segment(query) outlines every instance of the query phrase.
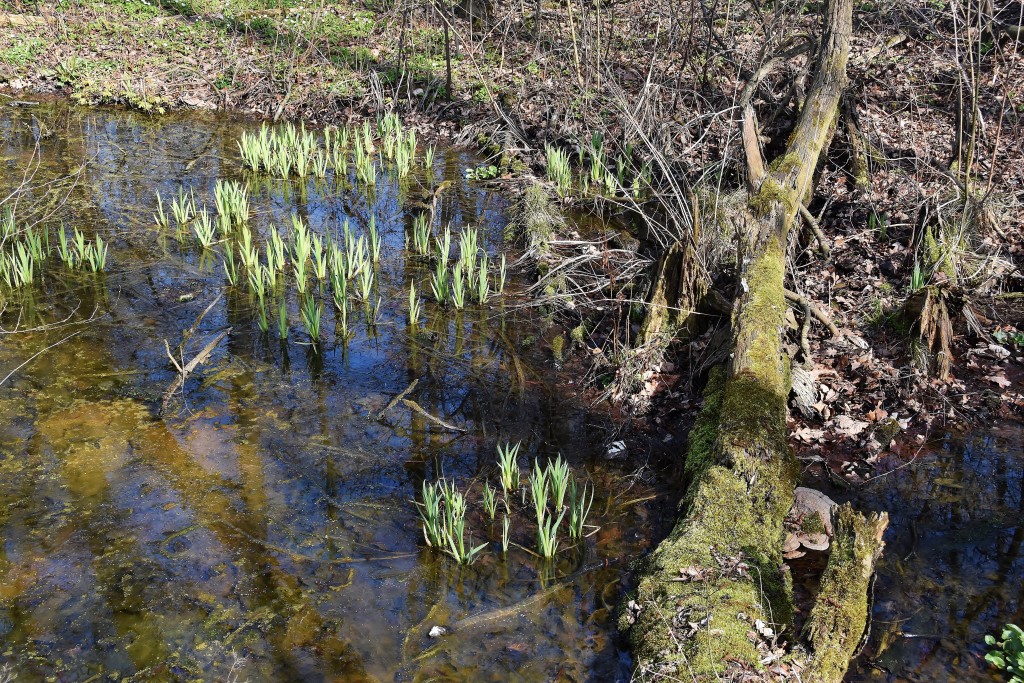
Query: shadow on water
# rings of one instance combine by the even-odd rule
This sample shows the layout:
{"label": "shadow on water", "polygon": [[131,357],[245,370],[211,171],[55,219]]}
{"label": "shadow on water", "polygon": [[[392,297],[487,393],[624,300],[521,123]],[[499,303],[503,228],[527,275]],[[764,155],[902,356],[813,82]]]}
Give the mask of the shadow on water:
{"label": "shadow on water", "polygon": [[[0,661],[12,666],[21,680],[85,680],[582,681],[628,677],[628,660],[614,642],[614,608],[623,567],[613,560],[642,553],[652,493],[599,457],[604,433],[555,390],[549,363],[535,347],[544,325],[535,313],[499,303],[450,314],[427,304],[428,321],[416,335],[409,332],[405,303],[410,281],[429,292],[424,266],[406,257],[404,245],[414,203],[442,179],[454,181],[440,199],[438,224],[477,225],[492,256],[502,250],[506,206],[500,197],[460,179],[474,159],[454,149],[439,152],[434,169],[400,182],[383,170],[373,192],[361,192],[345,177],[289,182],[246,176],[237,160],[236,139],[252,122],[202,114],[149,118],[128,112],[48,106],[9,114],[0,122],[4,196],[32,170],[18,212],[101,235],[111,243],[111,267],[101,276],[59,272],[52,262],[31,295],[10,305],[0,318],[5,330],[65,321],[53,329],[1,336],[0,376],[47,348],[0,387]],[[363,229],[373,215],[384,239],[376,324],[355,313],[348,338],[328,312],[320,350],[304,344],[297,301],[288,299],[289,340],[259,333],[248,297],[230,290],[198,325],[189,354],[230,326],[231,332],[160,417],[162,394],[176,377],[165,355],[225,286],[220,264],[158,232],[152,219],[157,191],[168,199],[183,185],[212,208],[216,179],[246,179],[252,191],[252,230],[263,236],[296,213],[321,235],[346,219]],[[523,548],[500,552],[501,525],[486,521],[478,504],[481,481],[496,478],[495,447],[499,441],[523,441],[522,467],[561,453],[597,488],[591,521],[601,528],[546,570]],[[422,484],[444,475],[474,488],[469,527],[490,546],[474,566],[462,567],[424,546],[414,500]],[[415,378],[413,398],[425,411],[466,428],[465,434],[444,429],[403,404],[371,419]],[[442,638],[430,638],[429,629],[482,613],[494,614]],[[512,540],[531,549],[532,529],[517,520]]]}
{"label": "shadow on water", "polygon": [[998,633],[1004,624],[1024,622],[1024,426],[1008,423],[967,435],[951,436],[923,448],[916,459],[867,486],[855,497],[855,504],[865,509],[888,510],[891,518],[885,553],[878,569],[870,639],[863,655],[848,676],[848,681],[1001,681],[1003,676],[985,663],[984,635]]}

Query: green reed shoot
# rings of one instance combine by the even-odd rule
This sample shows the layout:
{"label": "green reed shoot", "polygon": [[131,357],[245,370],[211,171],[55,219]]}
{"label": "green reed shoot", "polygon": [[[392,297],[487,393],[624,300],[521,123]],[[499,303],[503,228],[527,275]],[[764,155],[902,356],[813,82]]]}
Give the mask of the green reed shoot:
{"label": "green reed shoot", "polygon": [[326,281],[327,277],[327,255],[324,248],[323,239],[315,233],[311,233],[309,238],[310,246],[310,255],[312,260],[314,275],[318,282],[322,283]]}
{"label": "green reed shoot", "polygon": [[507,444],[497,446],[498,454],[498,461],[500,473],[500,481],[502,488],[506,495],[511,491],[517,491],[520,485],[520,472],[517,460],[518,453],[520,448],[521,442],[517,442],[515,445]]}
{"label": "green reed shoot", "polygon": [[421,305],[415,287],[415,283],[410,282],[409,301],[409,320],[410,326],[414,328],[418,326],[421,314]]}
{"label": "green reed shoot", "polygon": [[77,265],[74,251],[68,241],[68,238],[64,227],[62,224],[58,233],[58,253],[61,260],[64,265],[69,268],[73,268]]}
{"label": "green reed shoot", "polygon": [[369,222],[368,231],[371,255],[375,264],[380,262],[381,248],[382,244],[381,237],[376,225],[375,215],[371,215]]}
{"label": "green reed shoot", "polygon": [[371,296],[372,290],[374,283],[374,270],[364,262],[359,271],[356,280],[358,296],[365,301],[369,301]]}
{"label": "green reed shoot", "polygon": [[431,145],[426,148],[424,155],[424,166],[428,171],[432,171],[434,164],[436,151],[434,146]]}
{"label": "green reed shoot", "polygon": [[507,553],[510,540],[510,521],[506,513],[503,517],[502,542],[502,552]]}
{"label": "green reed shoot", "polygon": [[85,260],[88,264],[91,271],[95,273],[101,272],[106,269],[107,250],[107,246],[99,235],[97,235],[92,245],[88,248]]}
{"label": "green reed shoot", "polygon": [[175,221],[179,233],[185,229],[196,213],[194,194],[186,195],[183,188],[179,187],[178,192],[176,197],[172,198],[171,207],[171,211]]}
{"label": "green reed shoot", "polygon": [[420,256],[427,256],[430,252],[431,227],[428,221],[428,213],[420,213],[413,219],[413,252]]}
{"label": "green reed shoot", "polygon": [[169,226],[169,220],[164,210],[162,198],[158,190],[156,196],[158,204],[157,210],[154,215],[154,219],[156,223],[161,229],[166,230]]}
{"label": "green reed shoot", "polygon": [[466,284],[463,272],[462,262],[456,264],[453,270],[450,289],[451,303],[455,309],[460,310],[464,308],[466,303]]}
{"label": "green reed shoot", "polygon": [[228,281],[231,286],[236,286],[239,278],[239,269],[234,257],[234,250],[232,245],[228,244],[224,251],[223,262],[223,268]]}
{"label": "green reed shoot", "polygon": [[547,559],[553,558],[557,553],[559,545],[557,535],[557,530],[565,515],[564,509],[555,520],[553,515],[546,515],[538,518],[537,543],[538,554]]}
{"label": "green reed shoot", "polygon": [[423,502],[418,504],[421,517],[425,540],[430,547],[438,548],[442,547],[443,532],[442,499],[439,487],[431,485],[424,481],[422,485],[422,494]]}
{"label": "green reed shoot", "polygon": [[277,229],[271,226],[270,233],[270,240],[267,242],[266,247],[268,266],[272,271],[280,272],[284,270],[287,264],[286,251],[285,245]]}
{"label": "green reed shoot", "polygon": [[431,287],[436,301],[441,305],[446,305],[450,295],[450,287],[449,272],[445,263],[441,261],[437,261],[433,275],[432,273]]}
{"label": "green reed shoot", "polygon": [[498,287],[497,291],[499,295],[503,293],[505,288],[507,272],[507,267],[506,258],[503,253],[500,258]]}
{"label": "green reed shoot", "polygon": [[489,289],[488,258],[486,253],[482,253],[477,271],[476,284],[476,299],[478,303],[483,304],[487,303],[489,296]]}
{"label": "green reed shoot", "polygon": [[199,211],[193,224],[193,228],[199,243],[203,249],[209,249],[217,242],[216,235],[216,229],[210,218],[210,216],[205,207]]}
{"label": "green reed shoot", "polygon": [[547,471],[547,476],[551,494],[554,504],[554,508],[558,510],[562,509],[570,478],[570,471],[568,463],[562,459],[560,453],[554,462],[549,460]]}
{"label": "green reed shoot", "polygon": [[307,294],[303,299],[300,309],[301,316],[306,330],[311,342],[315,345],[319,344],[321,322],[323,311],[323,306],[321,302],[317,301],[313,295]]}
{"label": "green reed shoot", "polygon": [[535,462],[534,467],[529,480],[529,488],[538,523],[542,523],[546,515],[548,499],[548,474],[547,470],[541,467],[539,462]]}
{"label": "green reed shoot", "polygon": [[250,294],[262,305],[266,297],[268,282],[272,275],[268,268],[262,265],[257,262],[254,267],[248,268],[247,273]]}
{"label": "green reed shoot", "polygon": [[578,490],[575,478],[570,482],[569,493],[569,520],[568,524],[570,537],[577,540],[582,537],[584,525],[591,508],[594,497],[594,489],[585,482],[581,490]]}
{"label": "green reed shoot", "polygon": [[568,195],[572,188],[572,173],[569,161],[568,154],[564,151],[547,143],[545,146],[547,167],[546,166],[547,177],[555,186],[558,193],[562,196]]}
{"label": "green reed shoot", "polygon": [[312,163],[313,173],[316,178],[322,179],[326,177],[328,166],[328,161],[327,157],[321,149],[314,155]]}
{"label": "green reed shoot", "polygon": [[485,485],[483,491],[483,504],[491,522],[493,522],[495,518],[497,505],[495,489],[490,486],[489,482],[485,481]]}
{"label": "green reed shoot", "polygon": [[278,335],[281,340],[287,340],[288,336],[287,309],[287,300],[282,296],[279,301],[277,322],[278,330]]}

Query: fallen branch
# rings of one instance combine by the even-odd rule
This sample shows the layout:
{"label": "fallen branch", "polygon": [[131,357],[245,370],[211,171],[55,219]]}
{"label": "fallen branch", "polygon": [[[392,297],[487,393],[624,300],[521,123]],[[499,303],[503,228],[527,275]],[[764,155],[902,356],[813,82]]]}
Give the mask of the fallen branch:
{"label": "fallen branch", "polygon": [[824,234],[817,220],[802,203],[799,208],[801,216],[819,244],[819,252],[826,258],[830,255],[831,251],[828,239]]}
{"label": "fallen branch", "polygon": [[827,327],[831,336],[837,338],[841,336],[841,332],[828,315],[808,299],[797,293],[787,289],[784,292],[785,299],[800,306],[800,307],[809,309],[814,318]]}
{"label": "fallen branch", "polygon": [[231,332],[232,328],[229,327],[221,332],[204,347],[199,353],[183,366],[178,362],[171,353],[169,345],[165,339],[165,347],[167,355],[179,374],[165,392],[162,400],[160,414],[164,412],[172,396],[177,389],[183,386],[189,374],[209,357],[223,338]]}
{"label": "fallen branch", "polygon": [[408,395],[418,384],[418,378],[412,381],[404,390],[391,399],[391,401],[377,414],[375,419],[379,421],[383,419],[384,415]]}
{"label": "fallen branch", "polygon": [[402,403],[429,420],[440,426],[450,430],[465,433],[465,429],[449,423],[444,420],[429,413],[413,400],[409,399],[402,399]]}

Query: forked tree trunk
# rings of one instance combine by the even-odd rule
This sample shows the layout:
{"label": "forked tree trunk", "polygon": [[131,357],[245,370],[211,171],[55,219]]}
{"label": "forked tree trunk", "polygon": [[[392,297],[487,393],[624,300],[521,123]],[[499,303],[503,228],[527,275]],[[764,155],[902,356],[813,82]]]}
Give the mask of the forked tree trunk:
{"label": "forked tree trunk", "polygon": [[[785,154],[770,164],[763,178],[756,178],[747,206],[733,218],[745,234],[740,254],[741,276],[733,312],[733,339],[729,367],[709,382],[704,409],[692,431],[686,466],[692,482],[675,529],[647,560],[634,597],[620,616],[633,646],[639,680],[718,681],[725,671],[762,671],[768,640],[792,627],[791,581],[783,566],[783,520],[792,503],[799,470],[785,440],[790,363],[783,349],[785,245],[788,231],[812,181],[817,161],[836,122],[839,100],[845,85],[853,0],[829,0],[815,77]],[[846,599],[864,600],[885,517],[868,520],[854,514],[855,521],[836,526],[852,536],[835,546],[861,548],[864,552],[833,552],[828,571],[847,580],[842,593],[833,591],[829,597],[845,615],[829,621],[830,604],[819,604],[813,613],[811,644],[831,653],[825,668],[812,652],[802,680],[839,681],[864,628],[865,609],[845,609]],[[871,557],[861,571],[848,571],[847,564]]]}

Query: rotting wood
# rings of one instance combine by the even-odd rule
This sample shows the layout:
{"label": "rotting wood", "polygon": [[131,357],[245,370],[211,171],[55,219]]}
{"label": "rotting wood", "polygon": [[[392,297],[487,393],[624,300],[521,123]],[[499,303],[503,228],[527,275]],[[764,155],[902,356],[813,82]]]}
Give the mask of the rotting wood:
{"label": "rotting wood", "polygon": [[402,399],[402,403],[432,422],[446,429],[464,433],[466,430],[429,413],[416,402],[410,399]]}
{"label": "rotting wood", "polygon": [[[786,441],[787,399],[790,389],[790,363],[782,344],[787,296],[784,285],[786,239],[801,205],[812,185],[816,165],[836,123],[840,98],[846,84],[846,69],[852,25],[852,0],[830,0],[826,7],[814,78],[784,154],[770,164],[746,204],[731,217],[740,230],[740,275],[732,315],[732,347],[728,367],[713,373],[706,390],[704,407],[690,434],[684,471],[691,483],[682,505],[683,514],[667,539],[645,560],[636,590],[622,611],[620,622],[634,649],[637,680],[717,681],[737,674],[757,676],[763,669],[762,654],[771,636],[792,629],[791,581],[782,560],[783,520],[792,503],[800,469]],[[819,617],[817,624],[831,623],[837,630],[826,639],[812,640],[811,646],[858,639],[865,628],[858,610],[849,610],[843,619]],[[816,680],[838,683],[837,668],[819,667]],[[823,615],[832,606],[821,604],[815,607]],[[819,654],[812,651],[809,661],[813,668]],[[867,600],[863,595],[842,595],[846,598]]]}
{"label": "rotting wood", "polygon": [[828,315],[804,296],[790,290],[786,289],[783,294],[787,300],[796,304],[802,308],[808,307],[813,317],[818,320],[821,324],[825,325],[832,337],[837,338],[841,336],[841,332]]}

